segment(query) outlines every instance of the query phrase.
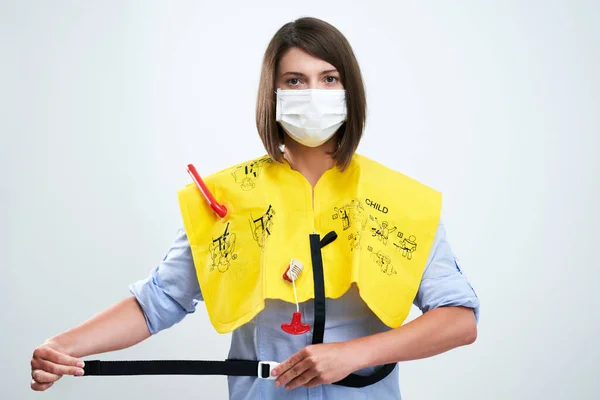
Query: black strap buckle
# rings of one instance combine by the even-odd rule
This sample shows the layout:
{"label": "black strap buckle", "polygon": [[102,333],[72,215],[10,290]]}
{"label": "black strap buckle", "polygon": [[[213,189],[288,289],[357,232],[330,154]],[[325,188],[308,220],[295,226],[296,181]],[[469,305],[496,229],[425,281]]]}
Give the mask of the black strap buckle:
{"label": "black strap buckle", "polygon": [[259,361],[258,363],[258,367],[257,374],[258,378],[262,379],[273,380],[277,378],[273,375],[272,377],[272,372],[279,363],[272,361]]}

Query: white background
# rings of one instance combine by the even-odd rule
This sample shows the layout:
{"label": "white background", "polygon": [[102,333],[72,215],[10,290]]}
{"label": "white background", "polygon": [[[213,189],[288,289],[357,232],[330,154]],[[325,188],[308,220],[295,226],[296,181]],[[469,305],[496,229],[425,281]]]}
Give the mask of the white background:
{"label": "white background", "polygon": [[[225,377],[161,377],[65,378],[42,396],[29,390],[29,359],[34,348],[46,338],[72,326],[128,295],[127,284],[145,277],[166,252],[181,222],[175,192],[189,180],[184,166],[192,161],[204,175],[264,153],[254,126],[254,108],[262,55],[270,38],[281,25],[300,16],[317,16],[337,26],[351,42],[363,71],[368,91],[369,123],[360,152],[444,192],[444,218],[451,243],[482,302],[478,342],[434,358],[400,365],[402,393],[405,399],[597,399],[600,392],[598,376],[599,299],[595,291],[600,277],[597,251],[600,193],[600,116],[600,4],[595,1],[332,1],[222,2],[182,1],[4,1],[0,1],[0,254],[0,398],[5,399],[107,399],[226,398]],[[225,359],[230,337],[213,332],[202,304],[196,314],[132,349],[102,356],[106,359],[176,358]]]}

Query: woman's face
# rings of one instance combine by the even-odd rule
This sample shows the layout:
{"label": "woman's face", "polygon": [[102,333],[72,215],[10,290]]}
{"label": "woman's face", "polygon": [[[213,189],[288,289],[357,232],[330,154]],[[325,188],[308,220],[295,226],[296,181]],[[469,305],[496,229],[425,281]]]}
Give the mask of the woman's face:
{"label": "woman's face", "polygon": [[340,81],[340,77],[339,73],[334,66],[323,60],[312,56],[298,48],[292,48],[285,53],[280,60],[277,70],[276,88],[287,90],[300,89],[345,89]]}

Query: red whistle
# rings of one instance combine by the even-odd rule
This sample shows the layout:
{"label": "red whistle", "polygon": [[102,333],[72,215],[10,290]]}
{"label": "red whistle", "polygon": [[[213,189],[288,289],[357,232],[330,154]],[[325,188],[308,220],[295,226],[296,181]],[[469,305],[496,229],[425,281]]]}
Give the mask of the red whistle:
{"label": "red whistle", "polygon": [[219,217],[224,218],[227,214],[227,209],[225,206],[218,203],[198,173],[196,169],[192,164],[188,164],[187,169],[188,172],[196,184],[209,205],[212,209]]}
{"label": "red whistle", "polygon": [[293,315],[292,320],[290,324],[285,323],[281,325],[281,329],[285,332],[289,334],[298,335],[306,333],[310,330],[310,325],[306,324],[302,324],[301,319],[301,312],[294,312]]}

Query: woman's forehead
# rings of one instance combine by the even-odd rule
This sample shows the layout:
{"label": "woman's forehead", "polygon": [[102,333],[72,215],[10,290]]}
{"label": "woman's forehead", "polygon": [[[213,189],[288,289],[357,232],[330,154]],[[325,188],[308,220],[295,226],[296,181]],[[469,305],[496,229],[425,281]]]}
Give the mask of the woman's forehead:
{"label": "woman's forehead", "polygon": [[324,71],[336,70],[336,68],[328,62],[313,56],[301,49],[297,48],[291,48],[280,59],[278,67],[278,74],[284,74],[290,72],[296,72],[306,74],[320,73]]}

